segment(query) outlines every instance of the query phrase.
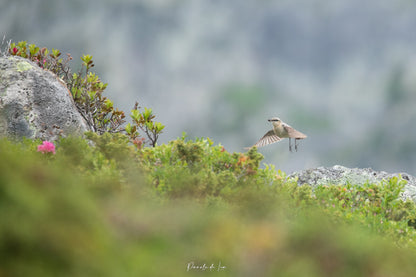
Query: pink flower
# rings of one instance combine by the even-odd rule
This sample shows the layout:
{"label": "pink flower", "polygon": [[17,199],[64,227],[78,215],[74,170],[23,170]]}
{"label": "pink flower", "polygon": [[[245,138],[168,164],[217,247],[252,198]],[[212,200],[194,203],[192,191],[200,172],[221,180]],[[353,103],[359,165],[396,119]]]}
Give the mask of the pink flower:
{"label": "pink flower", "polygon": [[48,141],[43,141],[42,145],[39,145],[37,149],[38,152],[42,152],[43,154],[46,153],[53,152],[51,153],[55,154],[55,147],[53,143]]}
{"label": "pink flower", "polygon": [[12,50],[13,54],[17,54],[18,50],[15,46]]}

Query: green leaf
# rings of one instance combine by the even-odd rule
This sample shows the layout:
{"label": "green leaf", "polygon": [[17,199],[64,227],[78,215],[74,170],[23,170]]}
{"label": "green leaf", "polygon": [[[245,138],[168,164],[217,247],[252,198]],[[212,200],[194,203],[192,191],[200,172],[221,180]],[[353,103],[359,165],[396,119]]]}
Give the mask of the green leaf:
{"label": "green leaf", "polygon": [[39,51],[39,47],[35,47],[37,46],[34,44],[30,44],[29,47],[29,51],[31,56],[35,56],[38,52]]}
{"label": "green leaf", "polygon": [[91,100],[94,99],[96,93],[93,91],[88,91],[88,94]]}
{"label": "green leaf", "polygon": [[154,130],[153,122],[149,121],[146,121],[148,122],[145,122],[145,126],[150,130]]}
{"label": "green leaf", "polygon": [[131,112],[131,116],[133,120],[138,121],[140,121],[140,111],[138,110],[132,110]]}
{"label": "green leaf", "polygon": [[159,133],[165,128],[165,126],[159,122],[156,122],[154,125],[155,130]]}
{"label": "green leaf", "polygon": [[26,48],[27,44],[27,41],[19,41],[21,42],[17,42],[19,43],[17,44],[19,48]]}
{"label": "green leaf", "polygon": [[152,114],[152,109],[149,108],[149,109],[145,107],[145,112],[144,110],[143,116],[146,122],[147,121],[150,119],[150,118]]}
{"label": "green leaf", "polygon": [[107,83],[105,83],[99,82],[98,84],[97,82],[97,86],[100,90],[104,90],[107,86]]}
{"label": "green leaf", "polygon": [[113,106],[113,102],[111,100],[107,99],[104,101],[104,105],[105,104],[107,108],[112,108]]}
{"label": "green leaf", "polygon": [[61,54],[59,50],[53,48],[52,51],[52,56],[55,58],[59,57]]}
{"label": "green leaf", "polygon": [[87,67],[92,63],[92,56],[90,55],[84,55],[81,57],[81,61],[82,60],[84,65]]}
{"label": "green leaf", "polygon": [[80,98],[81,94],[82,91],[80,91],[82,90],[75,87],[74,86],[71,90],[72,95],[74,99],[76,99]]}
{"label": "green leaf", "polygon": [[132,125],[129,123],[128,123],[125,128],[125,131],[128,133],[126,134],[131,134],[132,130]]}
{"label": "green leaf", "polygon": [[95,73],[89,72],[87,76],[87,82],[92,83],[96,82],[98,81],[98,77]]}

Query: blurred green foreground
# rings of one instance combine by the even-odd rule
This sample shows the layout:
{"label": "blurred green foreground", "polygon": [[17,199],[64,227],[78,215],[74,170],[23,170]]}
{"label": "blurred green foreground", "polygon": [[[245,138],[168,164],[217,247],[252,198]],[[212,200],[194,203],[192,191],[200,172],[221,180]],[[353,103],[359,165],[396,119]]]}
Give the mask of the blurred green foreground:
{"label": "blurred green foreground", "polygon": [[[284,173],[275,171],[273,167],[258,168],[262,157],[254,148],[247,153],[229,153],[221,146],[204,139],[189,142],[182,138],[154,148],[136,149],[121,136],[105,134],[101,137],[89,135],[95,146],[80,138],[63,139],[56,143],[56,154],[36,152],[36,147],[41,141],[17,143],[0,139],[0,276],[298,276],[416,276],[414,229],[407,224],[414,206],[388,198],[385,193],[396,193],[395,187],[400,187],[398,180],[384,184],[385,190],[378,191],[375,185],[358,191],[352,186],[344,190],[334,186],[313,193],[309,186],[298,187],[295,181],[287,180]],[[361,206],[357,194],[364,199]]]}

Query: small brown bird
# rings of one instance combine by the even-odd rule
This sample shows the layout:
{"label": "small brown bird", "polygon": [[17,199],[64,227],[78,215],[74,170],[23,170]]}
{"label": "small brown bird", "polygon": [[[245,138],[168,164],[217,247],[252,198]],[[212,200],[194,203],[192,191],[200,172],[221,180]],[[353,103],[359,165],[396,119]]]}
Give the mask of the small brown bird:
{"label": "small brown bird", "polygon": [[297,140],[304,139],[308,136],[296,130],[276,117],[267,120],[273,124],[273,129],[267,132],[257,143],[252,146],[260,147],[268,145],[279,141],[285,138],[289,138],[289,149],[292,153],[292,147],[291,138],[295,138],[295,151],[297,151]]}

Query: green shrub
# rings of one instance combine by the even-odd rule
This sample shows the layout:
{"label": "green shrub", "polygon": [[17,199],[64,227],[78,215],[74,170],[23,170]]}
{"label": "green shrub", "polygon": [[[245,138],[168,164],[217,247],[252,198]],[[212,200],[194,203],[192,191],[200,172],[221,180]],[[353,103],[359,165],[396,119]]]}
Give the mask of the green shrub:
{"label": "green shrub", "polygon": [[[0,219],[0,276],[183,276],[187,274],[211,274],[190,266],[213,266],[212,273],[221,276],[410,276],[416,275],[414,246],[411,242],[413,229],[409,227],[401,236],[391,235],[401,229],[414,212],[414,206],[395,199],[404,184],[395,178],[380,185],[371,184],[361,187],[351,185],[346,187],[330,186],[312,190],[310,186],[298,186],[296,180],[288,180],[283,172],[277,171],[271,166],[258,168],[262,157],[254,148],[247,153],[229,153],[220,145],[214,146],[209,139],[186,140],[182,138],[153,148],[136,148],[131,146],[125,136],[108,134],[101,136],[90,134],[91,142],[78,138],[65,138],[56,142],[56,154],[46,155],[35,150],[40,141],[11,142],[5,139],[0,140]],[[382,232],[377,231],[384,226],[378,219],[389,222],[389,227]]]}
{"label": "green shrub", "polygon": [[377,184],[371,183],[367,183],[362,186],[358,186],[350,184],[343,186],[334,185],[317,187],[315,190],[317,201],[322,209],[333,217],[336,221],[359,222],[371,229],[375,232],[387,235],[401,245],[411,244],[415,248],[416,232],[409,224],[416,219],[416,209],[415,204],[412,200],[403,201],[399,197],[404,188],[406,181],[395,177],[387,181],[383,181]]}
{"label": "green shrub", "polygon": [[[69,65],[72,58],[69,53],[65,59],[61,58],[61,52],[55,48],[50,51],[46,47],[40,48],[33,44],[29,44],[25,41],[21,41],[17,43],[10,43],[8,50],[8,54],[14,56],[19,56],[30,60],[34,62],[40,67],[53,73],[66,84],[75,102],[76,107],[88,124],[92,131],[101,135],[105,133],[124,133],[129,136],[131,142],[140,148],[145,142],[154,147],[165,126],[158,122],[154,121],[155,116],[151,109],[145,108],[141,112],[137,101],[130,113],[132,121],[124,127],[125,119],[125,113],[114,107],[113,101],[104,96],[103,93],[107,86],[95,73],[91,72],[94,65],[91,55],[85,55],[81,56],[82,64],[81,70],[73,74]],[[147,137],[147,141],[143,136],[143,133]]]}
{"label": "green shrub", "polygon": [[173,198],[188,196],[197,199],[203,199],[207,197],[225,197],[229,192],[241,189],[248,186],[257,188],[262,187],[266,187],[264,182],[272,183],[274,176],[269,176],[270,181],[265,178],[267,175],[263,169],[259,169],[259,164],[263,157],[254,148],[245,154],[241,153],[228,153],[222,145],[213,146],[213,142],[209,139],[200,139],[186,141],[184,135],[183,137],[163,145],[152,148],[146,148],[139,152],[140,161],[143,167],[149,174],[149,178],[157,190],[161,193]]}
{"label": "green shrub", "polygon": [[61,167],[54,163],[47,163],[43,155],[20,145],[13,144],[5,140],[0,140],[0,152],[2,157],[0,164],[0,276],[97,276],[112,276],[108,270],[102,267],[101,263],[113,264],[109,249],[111,242],[106,222],[101,218],[99,209],[94,200],[85,189],[87,181],[77,174]]}

